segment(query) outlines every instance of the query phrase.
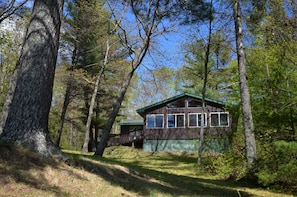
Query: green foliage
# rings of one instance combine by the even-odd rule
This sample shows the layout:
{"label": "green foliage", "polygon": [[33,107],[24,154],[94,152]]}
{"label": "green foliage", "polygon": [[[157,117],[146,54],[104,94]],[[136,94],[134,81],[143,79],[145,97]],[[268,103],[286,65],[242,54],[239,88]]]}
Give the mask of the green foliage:
{"label": "green foliage", "polygon": [[223,179],[230,179],[239,180],[246,176],[248,171],[247,164],[245,160],[245,156],[241,151],[237,154],[231,151],[229,151],[222,154],[215,156],[209,160],[205,166],[205,170],[212,173],[217,176]]}
{"label": "green foliage", "polygon": [[232,141],[232,148],[227,150],[221,154],[215,155],[211,157],[206,157],[205,160],[204,167],[206,171],[211,173],[219,177],[219,178],[226,179],[239,180],[247,176],[248,171],[247,164],[245,157],[245,153],[244,148],[245,146],[243,132],[238,132],[243,130],[241,129],[238,130],[240,131],[236,131],[231,134],[230,135],[230,141]]}
{"label": "green foliage", "polygon": [[7,29],[0,27],[0,112],[2,111],[2,107],[5,101],[7,91],[9,87],[10,79],[14,71],[18,58],[18,51],[22,42],[22,34],[26,30],[22,29],[24,25],[25,24],[22,24],[24,21],[17,22],[13,20],[9,21],[12,25],[18,26],[14,28],[16,29]]}
{"label": "green foliage", "polygon": [[259,154],[260,152],[258,163],[258,168],[259,170],[257,174],[256,174],[258,178],[260,183],[265,186],[271,186],[271,185],[284,187],[286,188],[295,189],[297,188],[293,188],[297,185],[297,158],[296,160],[297,154],[297,142],[276,141],[272,143],[265,143],[260,150]]}

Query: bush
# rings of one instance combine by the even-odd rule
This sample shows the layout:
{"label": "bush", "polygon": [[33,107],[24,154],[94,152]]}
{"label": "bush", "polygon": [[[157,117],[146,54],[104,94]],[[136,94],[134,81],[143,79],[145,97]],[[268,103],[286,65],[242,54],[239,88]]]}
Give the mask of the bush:
{"label": "bush", "polygon": [[279,186],[294,189],[296,189],[297,181],[296,176],[297,178],[297,142],[276,141],[270,144],[263,146],[261,154],[258,161],[258,173],[256,173],[257,178],[258,176],[259,183],[265,186]]}
{"label": "bush", "polygon": [[247,173],[248,172],[246,160],[244,154],[236,154],[232,151],[228,151],[223,154],[218,155],[209,160],[207,164],[205,166],[205,170],[206,170],[211,173],[224,179],[231,179],[238,180],[244,177]]}

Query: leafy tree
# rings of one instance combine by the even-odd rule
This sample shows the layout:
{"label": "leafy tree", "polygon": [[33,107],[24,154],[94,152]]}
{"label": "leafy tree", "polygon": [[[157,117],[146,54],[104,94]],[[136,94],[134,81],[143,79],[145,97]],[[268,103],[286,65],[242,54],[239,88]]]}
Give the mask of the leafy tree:
{"label": "leafy tree", "polygon": [[[137,89],[137,101],[136,106],[138,102],[138,108],[140,108],[146,105],[148,105],[158,101],[175,95],[176,94],[175,85],[175,74],[176,70],[174,68],[166,67],[160,67],[162,68],[143,69],[143,71],[141,71],[141,75],[139,75],[139,81]],[[139,106],[139,103],[141,103],[141,106]]]}
{"label": "leafy tree", "polygon": [[[79,88],[80,92],[75,93],[80,94],[85,103],[85,108],[94,107],[94,103],[89,106],[89,95],[91,94],[93,81],[93,77],[100,69],[102,62],[102,58],[104,58],[104,50],[102,46],[104,39],[104,34],[107,34],[108,17],[106,12],[102,7],[102,3],[97,1],[88,1],[80,0],[78,1],[68,1],[67,8],[68,16],[65,20],[65,29],[67,30],[63,36],[63,40],[62,45],[63,49],[62,55],[63,59],[69,66],[70,77],[67,83],[65,96],[64,99],[63,109],[61,113],[61,117],[60,126],[57,132],[56,139],[56,145],[60,141],[67,108],[67,107],[71,101],[71,93],[78,82],[83,88]],[[86,133],[89,133],[91,129],[91,120],[93,125],[92,113],[88,115],[88,111],[85,109],[81,112],[85,113],[86,118],[82,119],[87,126],[87,130]],[[75,71],[79,69],[85,70],[85,75],[80,75],[80,72]],[[82,78],[80,79],[74,76],[78,74]],[[81,80],[85,78],[85,81]]]}
{"label": "leafy tree", "polygon": [[289,10],[293,10],[291,6],[284,7],[283,2],[271,0],[267,2],[267,8],[260,24],[254,27],[255,41],[254,48],[250,50],[248,61],[251,66],[251,83],[255,93],[254,100],[254,108],[258,111],[255,114],[257,130],[258,135],[267,140],[267,137],[272,138],[268,141],[281,139],[286,140],[294,140],[296,133],[295,127],[296,117],[295,113],[296,109],[295,105],[296,95],[296,70],[295,66],[296,58],[294,54],[296,53],[296,24],[294,24],[294,15],[290,17]]}
{"label": "leafy tree", "polygon": [[4,108],[2,121],[4,121],[3,131],[0,136],[1,143],[22,145],[46,156],[51,157],[57,154],[61,155],[60,151],[53,143],[50,138],[48,128],[48,117],[50,109],[52,97],[52,90],[56,63],[58,51],[59,37],[63,4],[62,0],[45,1],[43,0],[35,0],[30,23],[28,27],[20,58],[17,64],[6,102],[6,107]]}

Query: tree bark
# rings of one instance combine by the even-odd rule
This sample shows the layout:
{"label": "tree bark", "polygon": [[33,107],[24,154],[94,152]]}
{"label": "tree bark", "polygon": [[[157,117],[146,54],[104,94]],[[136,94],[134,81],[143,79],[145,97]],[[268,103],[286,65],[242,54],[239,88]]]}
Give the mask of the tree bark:
{"label": "tree bark", "polygon": [[247,161],[249,165],[254,165],[257,155],[255,138],[254,134],[254,130],[250,98],[247,75],[246,70],[246,60],[244,47],[243,42],[242,24],[242,20],[240,4],[239,0],[234,0],[233,2],[234,20],[235,26],[236,42],[237,54],[239,74],[239,80],[241,100],[242,106],[243,124],[245,135],[246,151],[246,155]]}
{"label": "tree bark", "polygon": [[48,120],[51,103],[55,68],[57,59],[61,20],[64,0],[54,0],[50,1],[44,0],[35,0],[31,18],[26,34],[25,39],[19,60],[17,64],[10,88],[10,95],[8,95],[6,102],[9,107],[5,108],[3,130],[0,136],[0,143],[21,145],[44,155],[44,156],[51,157],[56,154],[61,154],[60,150],[55,146],[50,138],[48,128]]}

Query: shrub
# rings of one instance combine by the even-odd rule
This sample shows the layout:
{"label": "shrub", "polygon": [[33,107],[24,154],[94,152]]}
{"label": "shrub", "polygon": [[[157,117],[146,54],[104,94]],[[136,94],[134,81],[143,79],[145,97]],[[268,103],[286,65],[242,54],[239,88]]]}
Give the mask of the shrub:
{"label": "shrub", "polygon": [[232,151],[228,151],[223,154],[218,155],[209,160],[207,165],[205,165],[205,170],[214,174],[224,179],[231,179],[238,180],[242,178],[246,175],[248,169],[247,168],[246,160],[244,154],[236,154]]}
{"label": "shrub", "polygon": [[258,173],[256,173],[257,178],[258,176],[259,183],[265,186],[279,186],[294,189],[296,189],[297,181],[296,176],[297,178],[297,142],[276,141],[268,144],[271,144],[263,146],[261,154],[258,161]]}

